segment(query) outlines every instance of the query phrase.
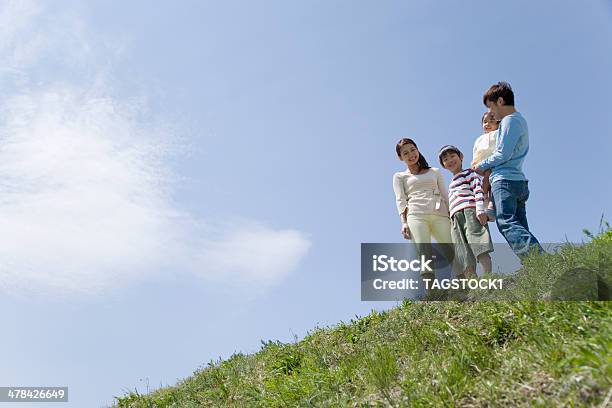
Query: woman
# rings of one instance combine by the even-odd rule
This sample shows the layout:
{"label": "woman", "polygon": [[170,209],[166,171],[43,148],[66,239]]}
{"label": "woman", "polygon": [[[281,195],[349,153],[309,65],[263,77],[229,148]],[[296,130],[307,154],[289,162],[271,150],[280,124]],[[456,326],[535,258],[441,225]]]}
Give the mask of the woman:
{"label": "woman", "polygon": [[438,243],[451,243],[451,227],[449,215],[448,193],[442,174],[438,168],[431,168],[424,157],[420,153],[415,142],[405,137],[396,144],[396,152],[400,160],[407,165],[407,171],[395,173],[393,177],[393,185],[396,197],[396,202],[402,225],[402,233],[405,239],[411,239],[417,243],[431,243],[432,235]]}
{"label": "woman", "polygon": [[[402,234],[404,238],[413,241],[422,255],[425,250],[429,255],[432,236],[438,243],[451,244],[451,225],[449,215],[448,191],[443,177],[439,169],[430,167],[425,159],[420,153],[415,142],[407,137],[399,141],[396,146],[396,152],[400,160],[406,164],[408,170],[395,173],[393,177],[393,186],[396,198],[397,207],[402,225]],[[442,245],[441,248],[450,263],[453,257],[452,245]],[[434,276],[423,276],[430,278]]]}

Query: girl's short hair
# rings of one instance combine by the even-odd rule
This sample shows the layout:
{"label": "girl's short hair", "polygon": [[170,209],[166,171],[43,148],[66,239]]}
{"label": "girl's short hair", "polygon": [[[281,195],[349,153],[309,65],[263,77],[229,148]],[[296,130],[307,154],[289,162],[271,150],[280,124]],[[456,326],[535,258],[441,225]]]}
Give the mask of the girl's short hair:
{"label": "girl's short hair", "polygon": [[[481,120],[481,124],[484,123],[484,120],[486,116],[490,114],[490,115],[494,115],[492,114],[494,113],[487,111],[486,110],[482,116]],[[498,120],[495,121],[498,123],[500,123],[500,121]]]}
{"label": "girl's short hair", "polygon": [[[408,138],[402,138],[396,145],[396,151],[397,155],[401,160],[401,149],[404,145],[411,144],[418,150],[418,148],[416,144],[412,139]],[[427,161],[424,157],[419,150],[419,158],[417,162],[417,165],[418,163],[420,169],[427,169],[431,168]]]}

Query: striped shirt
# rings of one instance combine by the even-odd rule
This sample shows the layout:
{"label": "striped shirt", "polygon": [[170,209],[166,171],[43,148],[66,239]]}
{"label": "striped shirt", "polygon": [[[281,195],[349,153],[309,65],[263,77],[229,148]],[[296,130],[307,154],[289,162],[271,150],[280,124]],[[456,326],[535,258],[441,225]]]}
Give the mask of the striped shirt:
{"label": "striped shirt", "polygon": [[456,174],[451,181],[449,188],[449,209],[451,218],[457,212],[467,208],[476,208],[477,214],[484,213],[485,209],[484,199],[484,195],[481,182],[479,177],[475,171],[471,169],[466,169]]}

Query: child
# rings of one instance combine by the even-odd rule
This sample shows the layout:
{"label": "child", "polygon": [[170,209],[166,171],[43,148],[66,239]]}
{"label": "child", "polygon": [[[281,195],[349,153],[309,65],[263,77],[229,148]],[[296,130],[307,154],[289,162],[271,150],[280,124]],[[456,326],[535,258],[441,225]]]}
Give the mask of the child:
{"label": "child", "polygon": [[451,220],[451,236],[455,245],[456,259],[460,265],[459,269],[463,271],[464,278],[476,276],[476,260],[480,263],[484,273],[490,273],[492,269],[491,259],[489,253],[493,251],[492,243],[487,225],[488,218],[485,212],[485,203],[481,181],[476,172],[470,168],[464,170],[462,166],[463,156],[459,149],[451,145],[446,145],[439,151],[439,159],[442,166],[454,174],[449,187],[449,209]]}
{"label": "child", "polygon": [[[487,158],[494,152],[496,145],[499,123],[491,112],[485,112],[481,119],[481,123],[484,133],[478,137],[474,144],[473,151],[473,159],[470,167],[474,167]],[[491,173],[491,170],[486,170],[484,174],[482,186],[485,198],[485,212],[488,217],[488,221],[495,221],[495,213],[492,200],[491,201],[490,182],[489,177]]]}

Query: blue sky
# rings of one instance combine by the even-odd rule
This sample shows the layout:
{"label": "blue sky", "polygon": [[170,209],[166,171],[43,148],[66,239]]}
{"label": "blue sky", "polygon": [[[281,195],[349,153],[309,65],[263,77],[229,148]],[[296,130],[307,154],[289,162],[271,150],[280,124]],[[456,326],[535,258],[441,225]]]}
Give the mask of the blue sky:
{"label": "blue sky", "polygon": [[[467,152],[480,132],[483,92],[493,82],[508,80],[515,89],[517,107],[529,122],[531,149],[524,168],[532,190],[527,209],[531,228],[541,242],[582,239],[582,228],[596,229],[602,212],[610,220],[612,196],[608,183],[612,128],[608,120],[612,88],[612,7],[609,2],[519,1],[497,6],[489,2],[317,2],[165,2],[62,2],[7,1],[0,12],[0,86],[0,305],[6,326],[0,343],[5,351],[0,385],[68,385],[72,407],[108,405],[126,390],[173,384],[213,359],[258,350],[261,340],[291,341],[312,329],[394,305],[360,301],[359,254],[360,242],[401,242],[391,182],[392,173],[403,169],[393,149],[400,137],[412,137],[432,165],[440,146],[451,142]],[[503,240],[493,227],[495,242]]]}

